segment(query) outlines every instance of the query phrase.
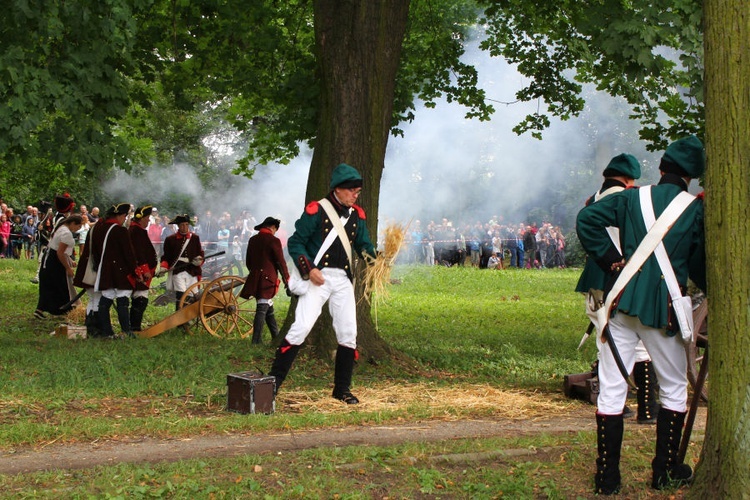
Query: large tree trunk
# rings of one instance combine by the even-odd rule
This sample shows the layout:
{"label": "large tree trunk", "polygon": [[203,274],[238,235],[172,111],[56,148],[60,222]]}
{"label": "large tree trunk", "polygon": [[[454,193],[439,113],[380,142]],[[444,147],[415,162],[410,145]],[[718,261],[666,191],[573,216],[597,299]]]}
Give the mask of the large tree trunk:
{"label": "large tree trunk", "polygon": [[[314,18],[321,99],[320,119],[307,188],[307,202],[327,195],[332,169],[340,163],[348,163],[360,171],[364,180],[364,187],[358,202],[366,211],[368,228],[373,242],[377,241],[378,202],[386,149],[391,123],[396,78],[409,11],[409,0],[315,0],[314,5]],[[365,359],[381,359],[392,352],[378,335],[371,318],[370,304],[365,300],[358,300],[358,347]],[[323,313],[307,341],[319,355],[327,355],[337,347],[326,307]],[[293,319],[294,301],[284,326],[286,332]],[[357,286],[357,297],[362,298],[362,286]],[[357,268],[361,277],[362,265]]]}
{"label": "large tree trunk", "polygon": [[709,307],[709,356],[710,393],[706,434],[695,482],[688,495],[695,498],[747,498],[750,487],[750,274],[750,105],[750,14],[745,0],[706,0],[704,4],[705,30],[706,145],[708,162],[706,176],[706,232],[708,263]]}

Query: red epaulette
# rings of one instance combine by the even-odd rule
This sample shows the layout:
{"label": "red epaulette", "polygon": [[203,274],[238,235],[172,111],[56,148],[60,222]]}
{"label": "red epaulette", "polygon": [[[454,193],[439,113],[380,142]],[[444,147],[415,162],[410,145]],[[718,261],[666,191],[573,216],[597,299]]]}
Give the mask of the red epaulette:
{"label": "red epaulette", "polygon": [[702,201],[705,199],[705,191],[702,191],[696,195],[696,198]]}
{"label": "red epaulette", "polygon": [[305,212],[309,215],[313,215],[319,212],[319,203],[316,199],[316,201],[311,201],[305,208]]}
{"label": "red epaulette", "polygon": [[364,209],[358,205],[355,204],[351,206],[357,211],[359,219],[365,220],[366,219],[366,215]]}

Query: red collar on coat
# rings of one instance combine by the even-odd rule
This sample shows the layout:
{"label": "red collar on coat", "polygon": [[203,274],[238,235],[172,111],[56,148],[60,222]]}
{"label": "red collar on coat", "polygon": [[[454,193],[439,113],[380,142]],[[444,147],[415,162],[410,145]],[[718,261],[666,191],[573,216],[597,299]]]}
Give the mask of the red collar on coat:
{"label": "red collar on coat", "polygon": [[184,235],[180,234],[182,233],[177,232],[176,234],[175,232],[176,239],[180,240],[184,238],[189,239],[193,235],[191,234],[193,233],[189,232]]}
{"label": "red collar on coat", "polygon": [[259,231],[259,233],[265,233],[273,235],[272,231],[268,228],[261,228]]}

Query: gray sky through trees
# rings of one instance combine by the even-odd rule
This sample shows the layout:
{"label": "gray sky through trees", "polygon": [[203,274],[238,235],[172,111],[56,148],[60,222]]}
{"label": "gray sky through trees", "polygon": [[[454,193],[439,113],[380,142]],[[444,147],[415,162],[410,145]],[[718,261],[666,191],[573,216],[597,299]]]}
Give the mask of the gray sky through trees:
{"label": "gray sky through trees", "polygon": [[[455,103],[439,102],[435,110],[418,105],[414,122],[402,125],[406,137],[391,137],[386,156],[379,209],[381,223],[392,220],[406,223],[414,218],[486,221],[491,215],[502,215],[507,222],[523,221],[529,209],[547,202],[561,191],[574,193],[581,203],[600,186],[600,172],[612,156],[624,152],[633,154],[642,161],[643,183],[655,181],[660,154],[648,153],[637,135],[638,124],[627,119],[627,108],[622,101],[592,90],[586,93],[588,104],[582,115],[564,122],[554,118],[540,141],[528,135],[518,136],[511,130],[524,116],[537,110],[538,103],[502,104],[515,101],[515,92],[526,84],[513,67],[470,44],[463,59],[477,68],[481,87],[497,109],[488,123],[464,118],[465,108]],[[288,233],[302,211],[311,152],[305,151],[288,165],[259,166],[252,180],[239,177],[230,186],[213,193],[203,190],[191,168],[182,166],[150,170],[145,183],[122,173],[107,189],[126,198],[140,192],[145,200],[131,200],[134,204],[160,198],[171,191],[183,193],[195,198],[194,212],[200,214],[208,208],[214,213],[227,210],[234,214],[248,208],[258,221],[269,215],[281,218]],[[570,172],[585,166],[596,173],[584,182]]]}

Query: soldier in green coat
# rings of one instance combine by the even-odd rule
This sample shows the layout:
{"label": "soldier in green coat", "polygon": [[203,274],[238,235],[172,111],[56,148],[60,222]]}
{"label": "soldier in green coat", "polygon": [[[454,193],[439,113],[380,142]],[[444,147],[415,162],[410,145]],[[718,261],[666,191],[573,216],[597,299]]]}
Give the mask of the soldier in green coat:
{"label": "soldier in green coat", "polygon": [[[651,356],[660,384],[661,409],[657,419],[657,436],[655,457],[652,462],[652,487],[659,489],[689,482],[692,478],[692,470],[688,465],[675,463],[687,406],[687,361],[675,318],[666,284],[657,260],[651,255],[621,293],[609,324],[613,340],[627,369],[633,369],[636,345],[641,340]],[[586,252],[613,281],[637,248],[647,233],[640,202],[639,189],[628,189],[603,198],[580,211],[577,220],[578,236]],[[601,494],[614,494],[620,489],[619,459],[623,432],[623,408],[627,394],[627,384],[616,365],[609,343],[602,345],[599,367],[600,394],[598,399],[597,418],[598,457],[595,481],[596,491]],[[685,210],[662,240],[678,282],[684,294],[689,278],[705,291],[704,209],[700,195]],[[705,168],[705,155],[702,143],[697,137],[691,136],[669,144],[659,166],[662,176],[660,182],[651,188],[651,198],[656,219],[679,193],[687,190],[690,180],[701,176]],[[610,226],[619,228],[620,251],[612,242],[607,231]]]}
{"label": "soldier in green coat", "polygon": [[328,302],[338,345],[335,364],[333,397],[348,404],[356,404],[360,401],[350,391],[353,367],[357,356],[357,338],[356,305],[353,282],[353,259],[366,253],[375,258],[376,254],[367,229],[365,211],[355,203],[362,189],[363,179],[355,168],[343,163],[334,168],[330,185],[330,191],[324,199],[309,203],[301,217],[295,222],[295,231],[288,241],[288,250],[297,272],[289,280],[289,290],[298,297],[295,313],[295,320],[278,349],[269,375],[276,377],[276,389],[283,383],[302,344],[309,334],[321,312],[324,304]]}
{"label": "soldier in green coat", "polygon": [[[651,359],[642,342],[639,342],[636,348],[633,375],[637,389],[637,423],[642,424],[655,424],[658,407],[656,394],[657,382]],[[636,158],[628,154],[621,154],[612,158],[603,172],[604,180],[600,189],[586,202],[586,206],[590,205],[611,194],[617,193],[634,186],[634,182],[641,176],[640,164]],[[603,299],[603,291],[610,277],[590,257],[586,262],[581,276],[576,287],[576,291],[592,295],[600,304]],[[619,229],[611,226],[607,231],[613,244],[620,253]],[[626,406],[623,413],[626,418],[632,416],[633,412]],[[597,349],[601,350],[601,339],[597,337]]]}

